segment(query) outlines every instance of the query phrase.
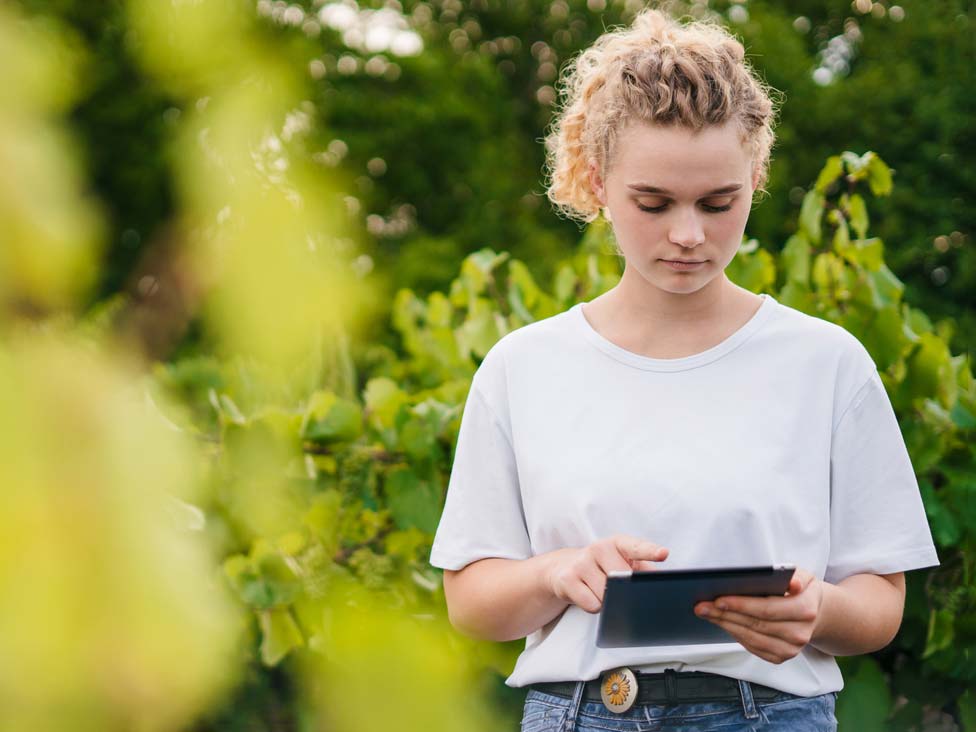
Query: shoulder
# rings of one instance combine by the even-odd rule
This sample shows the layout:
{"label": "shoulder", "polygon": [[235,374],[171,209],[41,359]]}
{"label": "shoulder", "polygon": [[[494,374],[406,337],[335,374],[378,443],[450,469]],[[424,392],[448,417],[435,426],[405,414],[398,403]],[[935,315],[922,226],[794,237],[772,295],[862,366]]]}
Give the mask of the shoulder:
{"label": "shoulder", "polygon": [[784,304],[777,302],[771,324],[770,331],[773,336],[787,340],[801,352],[824,355],[834,358],[840,367],[854,368],[862,370],[875,370],[875,362],[860,340],[840,324],[803,312]]}
{"label": "shoulder", "polygon": [[546,363],[566,352],[564,347],[572,342],[572,328],[571,319],[575,314],[572,308],[562,312],[519,327],[502,336],[488,351],[476,371],[472,384],[488,397],[504,394],[512,369],[544,369]]}
{"label": "shoulder", "polygon": [[796,364],[799,371],[806,375],[816,374],[833,380],[833,388],[838,408],[843,408],[868,381],[877,375],[876,363],[863,343],[853,334],[841,325],[777,302],[774,315],[766,332],[767,337],[780,349],[789,355],[789,361]]}

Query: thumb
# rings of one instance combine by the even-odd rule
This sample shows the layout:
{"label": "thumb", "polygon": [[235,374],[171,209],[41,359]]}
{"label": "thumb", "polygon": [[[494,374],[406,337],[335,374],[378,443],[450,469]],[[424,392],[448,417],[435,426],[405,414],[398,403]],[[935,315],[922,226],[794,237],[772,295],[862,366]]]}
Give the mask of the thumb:
{"label": "thumb", "polygon": [[795,595],[800,593],[807,587],[814,578],[812,574],[797,569],[791,578],[789,585],[788,591],[790,595]]}

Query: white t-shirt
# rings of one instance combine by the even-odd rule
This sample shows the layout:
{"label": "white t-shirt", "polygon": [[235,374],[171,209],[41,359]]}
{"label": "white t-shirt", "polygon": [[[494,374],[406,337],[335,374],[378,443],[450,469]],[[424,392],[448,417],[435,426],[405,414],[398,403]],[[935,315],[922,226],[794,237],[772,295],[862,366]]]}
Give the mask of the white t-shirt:
{"label": "white t-shirt", "polygon": [[[656,359],[629,352],[600,335],[587,321],[580,305],[507,334],[490,350],[475,374],[462,417],[446,501],[429,560],[433,566],[456,570],[485,557],[524,559],[565,547],[581,547],[619,532],[664,545],[671,551],[661,569],[792,563],[833,584],[855,573],[884,574],[939,565],[913,469],[891,405],[872,358],[858,340],[842,327],[785,306],[767,294],[754,317],[720,344],[688,358]],[[707,671],[759,683],[804,697],[840,690],[844,682],[834,658],[808,645],[799,655],[779,665],[760,659],[737,643],[607,649],[595,646],[598,616],[571,604],[556,619],[530,634],[506,685],[518,688],[535,682],[595,679],[603,670],[624,665],[644,671]]]}

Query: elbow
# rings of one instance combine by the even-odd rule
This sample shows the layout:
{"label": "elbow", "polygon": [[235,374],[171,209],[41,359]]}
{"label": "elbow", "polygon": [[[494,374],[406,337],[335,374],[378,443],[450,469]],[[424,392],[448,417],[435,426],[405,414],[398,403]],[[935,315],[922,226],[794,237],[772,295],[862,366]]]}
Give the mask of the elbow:
{"label": "elbow", "polygon": [[449,602],[447,606],[447,618],[450,622],[452,627],[461,634],[477,640],[492,641],[499,643],[516,639],[509,634],[505,633],[503,628],[497,628],[469,616],[460,611],[455,604]]}
{"label": "elbow", "polygon": [[472,614],[471,608],[460,602],[465,596],[463,588],[458,586],[457,571],[446,570],[444,574],[444,583],[445,599],[449,623],[455,630],[464,635],[479,640],[496,640],[490,628],[484,627],[484,623],[478,621]]}

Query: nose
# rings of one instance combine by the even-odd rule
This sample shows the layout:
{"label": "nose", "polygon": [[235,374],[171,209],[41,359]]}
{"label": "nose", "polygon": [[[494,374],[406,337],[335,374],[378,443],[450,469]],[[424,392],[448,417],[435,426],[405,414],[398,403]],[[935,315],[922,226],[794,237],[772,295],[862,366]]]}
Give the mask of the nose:
{"label": "nose", "polygon": [[690,248],[703,244],[705,239],[704,232],[704,228],[698,215],[693,211],[677,216],[669,233],[669,238],[671,242],[686,248]]}

